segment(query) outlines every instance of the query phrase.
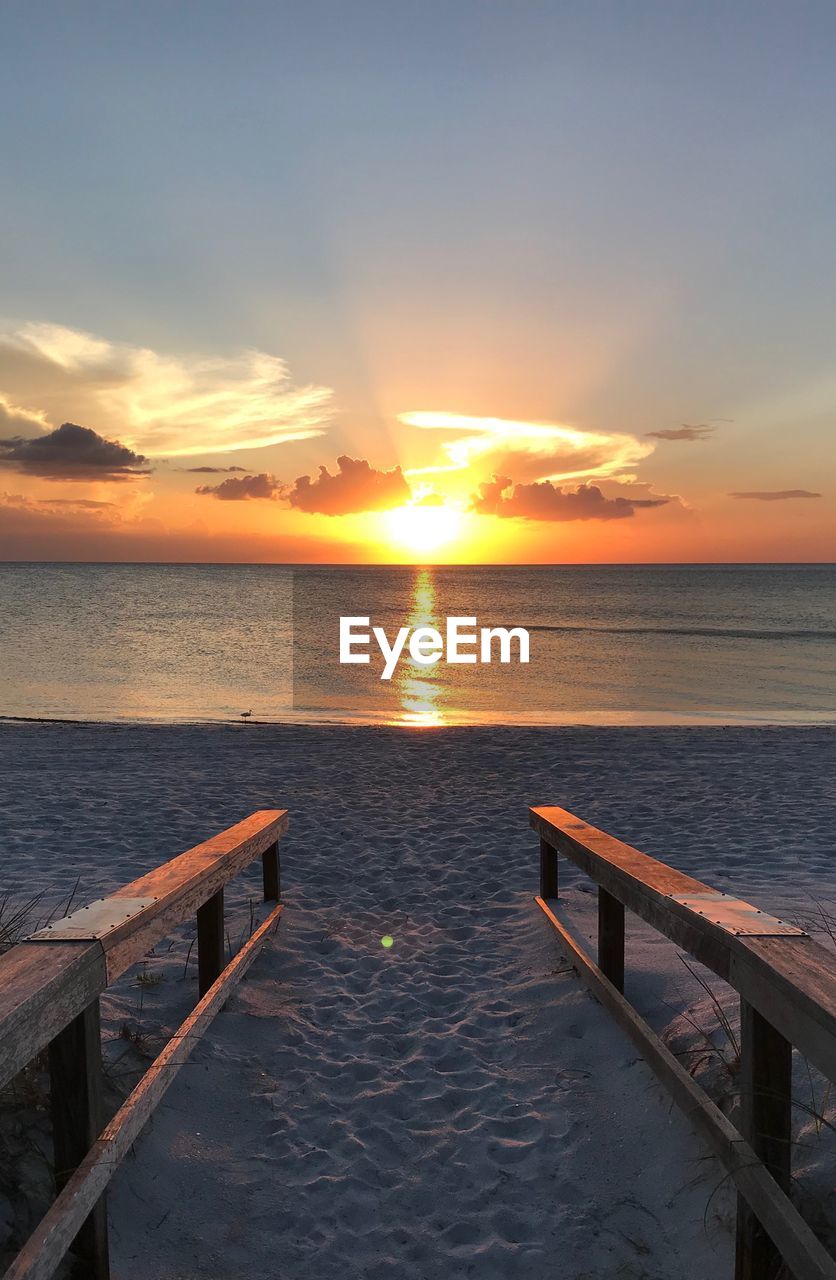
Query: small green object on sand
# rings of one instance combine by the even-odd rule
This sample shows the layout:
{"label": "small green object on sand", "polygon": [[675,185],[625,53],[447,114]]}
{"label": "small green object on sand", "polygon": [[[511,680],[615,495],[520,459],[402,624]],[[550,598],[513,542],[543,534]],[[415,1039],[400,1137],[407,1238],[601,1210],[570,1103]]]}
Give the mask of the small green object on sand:
{"label": "small green object on sand", "polygon": [[384,935],[381,939],[381,945],[385,948],[390,948],[393,946],[394,940],[391,935]]}

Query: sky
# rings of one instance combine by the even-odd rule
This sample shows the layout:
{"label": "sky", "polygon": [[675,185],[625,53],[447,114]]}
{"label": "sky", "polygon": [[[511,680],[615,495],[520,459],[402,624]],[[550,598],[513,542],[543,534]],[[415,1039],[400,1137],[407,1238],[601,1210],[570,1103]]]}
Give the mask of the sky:
{"label": "sky", "polygon": [[8,559],[292,562],[496,562],[836,561],[836,163],[836,8],[831,4],[600,3],[368,0],[23,3],[3,5],[0,79],[0,557]]}

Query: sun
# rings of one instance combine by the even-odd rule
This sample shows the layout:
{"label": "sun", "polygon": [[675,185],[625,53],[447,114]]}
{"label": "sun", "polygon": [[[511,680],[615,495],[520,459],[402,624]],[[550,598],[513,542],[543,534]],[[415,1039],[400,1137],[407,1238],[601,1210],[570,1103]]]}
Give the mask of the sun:
{"label": "sun", "polygon": [[462,510],[446,503],[429,505],[419,503],[391,509],[383,514],[383,521],[387,539],[393,544],[404,547],[415,553],[426,553],[433,552],[455,540],[461,533],[463,522]]}

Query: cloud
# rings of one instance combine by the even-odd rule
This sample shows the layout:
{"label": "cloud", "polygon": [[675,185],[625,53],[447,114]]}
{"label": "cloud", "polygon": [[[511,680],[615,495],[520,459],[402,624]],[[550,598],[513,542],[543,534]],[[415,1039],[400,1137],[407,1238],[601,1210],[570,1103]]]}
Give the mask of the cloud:
{"label": "cloud", "polygon": [[399,422],[425,430],[441,430],[454,434],[442,446],[448,463],[407,471],[408,476],[460,470],[478,465],[483,475],[511,473],[524,479],[547,479],[558,482],[576,479],[603,478],[625,474],[655,450],[653,445],[627,434],[595,432],[555,423],[520,421],[489,417],[475,417],[443,412],[418,411],[399,414]]}
{"label": "cloud", "polygon": [[791,499],[814,499],[823,497],[821,493],[800,489],[791,489],[778,491],[751,491],[733,492],[728,495],[736,499],[749,499],[763,501],[779,501]]}
{"label": "cloud", "polygon": [[248,563],[357,562],[368,548],[348,541],[328,542],[316,536],[288,537],[274,531],[260,535],[248,530],[225,532],[194,523],[185,528],[172,527],[144,515],[125,517],[124,509],[93,509],[82,503],[36,500],[0,491],[0,560],[99,561],[105,560],[156,563],[163,561],[219,563]]}
{"label": "cloud", "polygon": [[491,482],[483,482],[471,499],[471,510],[481,514],[545,521],[604,520],[632,517],[636,509],[659,507],[669,502],[667,497],[637,499],[621,497],[607,498],[597,485],[579,485],[575,491],[564,490],[548,481],[514,485],[509,477],[495,475]]}
{"label": "cloud", "polygon": [[55,499],[31,499],[33,505],[49,509],[65,507],[83,511],[95,511],[116,510],[116,504],[110,502],[84,499],[53,498]]}
{"label": "cloud", "polygon": [[245,473],[247,468],[239,466],[220,467],[208,466],[200,466],[188,468],[177,468],[178,471],[191,474],[210,474]]}
{"label": "cloud", "polygon": [[266,473],[255,475],[246,475],[241,478],[231,477],[214,486],[210,485],[199,486],[195,491],[198,495],[212,496],[223,501],[242,501],[254,499],[263,499],[274,500],[280,496],[285,487],[274,477]]}
{"label": "cloud", "polygon": [[695,424],[683,423],[680,427],[650,432],[645,433],[650,438],[671,441],[694,441],[706,439],[712,436],[717,428],[709,423]]}
{"label": "cloud", "polygon": [[69,517],[74,513],[88,514],[110,520],[119,518],[119,508],[112,502],[75,498],[37,498],[0,491],[0,508],[23,512],[39,512],[45,515],[60,515],[66,513]]}
{"label": "cloud", "polygon": [[150,474],[150,469],[143,468],[146,458],[118,442],[107,440],[91,429],[68,422],[46,435],[28,439],[19,437],[0,440],[0,466],[11,467],[26,474],[53,480],[125,481]]}
{"label": "cloud", "polygon": [[0,385],[19,402],[36,408],[27,410],[44,426],[70,411],[106,433],[116,433],[132,448],[152,456],[188,456],[272,445],[320,435],[331,418],[332,390],[317,385],[295,386],[284,360],[259,350],[246,350],[232,357],[167,355],[147,348],[106,340],[84,332],[52,324],[28,324],[0,335]]}
{"label": "cloud", "polygon": [[342,455],[337,460],[338,473],[331,476],[326,467],[320,466],[316,481],[307,475],[298,478],[285,495],[290,505],[308,513],[338,515],[384,509],[401,505],[411,498],[411,490],[398,466],[389,472],[374,470],[367,461]]}
{"label": "cloud", "polygon": [[0,393],[0,436],[4,436],[8,433],[18,436],[27,436],[51,429],[50,425],[43,413],[25,409],[15,404],[7,397]]}

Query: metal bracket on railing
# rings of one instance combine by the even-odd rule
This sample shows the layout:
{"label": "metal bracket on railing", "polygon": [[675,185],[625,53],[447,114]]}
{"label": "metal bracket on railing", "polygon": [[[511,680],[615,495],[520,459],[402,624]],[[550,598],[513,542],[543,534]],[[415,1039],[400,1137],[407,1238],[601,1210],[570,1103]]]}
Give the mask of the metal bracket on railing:
{"label": "metal bracket on railing", "polygon": [[758,909],[749,903],[721,892],[706,892],[683,895],[668,895],[670,899],[685,906],[733,935],[764,936],[789,936],[808,937],[804,930]]}
{"label": "metal bracket on railing", "polygon": [[62,919],[57,920],[30,936],[26,941],[93,941],[101,939],[113,930],[152,905],[157,899],[153,897],[125,897],[111,896],[100,899]]}

